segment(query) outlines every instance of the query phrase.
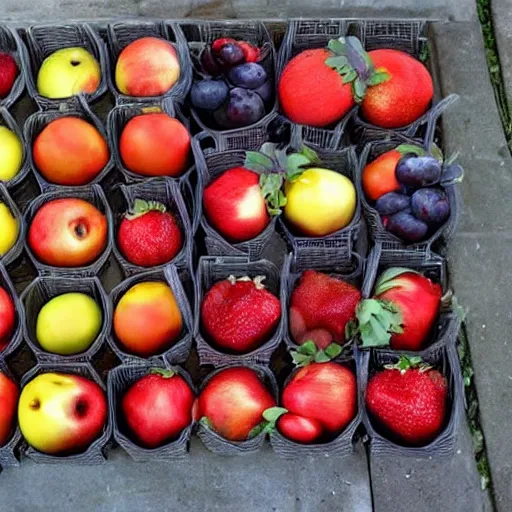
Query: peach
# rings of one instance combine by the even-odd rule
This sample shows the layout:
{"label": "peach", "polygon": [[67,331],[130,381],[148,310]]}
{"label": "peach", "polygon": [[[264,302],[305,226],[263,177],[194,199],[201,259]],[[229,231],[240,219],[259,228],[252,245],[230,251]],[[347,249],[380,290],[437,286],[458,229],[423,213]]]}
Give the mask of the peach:
{"label": "peach", "polygon": [[130,288],[120,299],[115,309],[113,319],[114,333],[121,346],[129,352],[142,357],[148,357],[162,352],[173,344],[180,335],[182,327],[182,316],[174,295],[170,287],[165,282],[141,282]]}
{"label": "peach", "polygon": [[134,41],[125,47],[120,54],[116,64],[115,77],[116,86],[122,94],[139,97],[159,96],[166,92],[178,81],[180,74],[180,65],[177,53],[173,45],[168,41],[154,37],[145,37]]}
{"label": "peach", "polygon": [[120,155],[126,168],[135,173],[146,176],[165,176],[178,177],[186,171],[190,164],[190,153],[191,145],[189,132],[181,122],[161,112],[138,115],[130,119],[125,126],[121,135],[119,145]]}
{"label": "peach", "polygon": [[107,143],[95,126],[78,117],[65,117],[56,119],[45,126],[36,138],[33,147],[33,157],[35,165],[43,177],[48,181],[57,185],[70,186],[80,186],[91,182],[103,169],[107,165],[110,155]]}

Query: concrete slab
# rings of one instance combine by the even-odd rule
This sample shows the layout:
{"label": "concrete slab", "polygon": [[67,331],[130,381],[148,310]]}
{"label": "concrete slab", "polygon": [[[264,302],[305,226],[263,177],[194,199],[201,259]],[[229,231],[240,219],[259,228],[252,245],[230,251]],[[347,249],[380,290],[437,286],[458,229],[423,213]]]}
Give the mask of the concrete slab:
{"label": "concrete slab", "polygon": [[466,424],[459,437],[457,451],[453,458],[435,460],[407,458],[408,457],[380,458],[372,457],[370,463],[375,512],[390,512],[410,510],[417,512],[431,512],[435,510],[455,512],[490,512],[492,508],[487,495],[480,490],[478,473],[475,471],[471,439]]}
{"label": "concrete slab", "polygon": [[[510,270],[510,255],[512,248],[512,233],[506,221],[512,217],[512,211],[507,184],[512,178],[512,159],[504,147],[504,139],[489,79],[484,66],[482,37],[478,24],[460,23],[451,25],[439,24],[434,25],[437,53],[441,67],[441,84],[443,93],[459,92],[462,101],[444,116],[445,145],[449,151],[460,151],[466,172],[464,190],[466,203],[463,224],[450,249],[449,262],[453,287],[462,305],[468,309],[467,324],[468,337],[474,366],[475,379],[491,471],[497,508],[501,511],[512,511],[512,447],[506,425],[512,424],[512,352],[509,347],[512,318],[508,304],[511,299],[512,277]],[[464,127],[458,125],[463,118],[468,120]],[[486,118],[483,130],[479,123]],[[472,148],[478,146],[478,153]]]}
{"label": "concrete slab", "polygon": [[187,510],[194,512],[238,512],[242,510],[249,512],[326,512],[343,509],[349,511],[372,512],[366,457],[362,449],[347,459],[325,459],[320,463],[307,460],[294,462],[275,458],[268,445],[260,454],[241,458],[221,458],[210,453],[194,438],[189,459],[183,462],[142,464],[133,463],[120,448],[112,452],[106,465],[92,467],[60,466],[39,466],[30,461],[24,461],[22,467],[3,471],[0,489],[0,509],[12,512],[40,511],[67,512],[153,512]]}
{"label": "concrete slab", "polygon": [[510,0],[492,0],[491,5],[492,15],[496,41],[498,48],[502,74],[509,106],[512,107],[512,5]]}

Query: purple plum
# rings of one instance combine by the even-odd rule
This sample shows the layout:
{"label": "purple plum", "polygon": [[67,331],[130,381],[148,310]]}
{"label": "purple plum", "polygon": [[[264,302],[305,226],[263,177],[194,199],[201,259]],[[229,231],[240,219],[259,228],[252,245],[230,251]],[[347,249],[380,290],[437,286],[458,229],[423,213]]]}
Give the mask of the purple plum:
{"label": "purple plum", "polygon": [[450,204],[445,192],[438,188],[425,188],[418,190],[412,195],[411,202],[411,209],[416,218],[430,225],[439,225],[445,222],[448,218],[450,214]]}
{"label": "purple plum", "polygon": [[410,206],[410,198],[406,195],[396,192],[390,192],[386,194],[377,199],[375,206],[376,210],[382,215],[390,215],[405,209]]}
{"label": "purple plum", "polygon": [[410,154],[406,154],[398,162],[395,173],[399,183],[406,186],[418,188],[434,184],[439,181],[441,174],[441,164],[434,158],[430,156],[413,156]]}
{"label": "purple plum", "polygon": [[396,235],[404,241],[407,242],[418,242],[424,239],[428,231],[428,225],[415,217],[408,211],[401,211],[384,218],[384,223],[386,230]]}

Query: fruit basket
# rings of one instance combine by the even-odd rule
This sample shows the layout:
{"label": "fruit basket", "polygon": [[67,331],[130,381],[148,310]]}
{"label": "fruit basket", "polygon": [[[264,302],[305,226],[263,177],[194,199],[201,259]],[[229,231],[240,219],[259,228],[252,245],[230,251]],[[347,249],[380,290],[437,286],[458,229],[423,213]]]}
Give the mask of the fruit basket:
{"label": "fruit basket", "polygon": [[[134,365],[121,365],[110,371],[108,377],[108,391],[111,421],[113,428],[113,436],[115,440],[130,456],[135,462],[170,461],[179,460],[185,458],[187,453],[193,428],[193,422],[181,432],[178,438],[155,448],[147,448],[134,441],[121,410],[121,404],[127,390],[136,382],[143,377],[150,374],[155,365],[146,363]],[[194,387],[191,377],[185,370],[177,366],[166,366],[165,369],[171,369],[184,379],[194,392]]]}
{"label": "fruit basket", "polygon": [[21,163],[18,171],[14,177],[4,182],[8,189],[12,189],[21,184],[29,172],[30,168],[25,143],[25,139],[22,130],[14,118],[9,112],[6,107],[0,107],[0,127],[5,127],[16,135],[23,147],[23,153]]}
{"label": "fruit basket", "polygon": [[16,204],[10,195],[4,183],[0,182],[0,205],[5,205],[10,216],[17,222],[18,228],[18,236],[13,246],[2,256],[0,256],[0,263],[7,266],[16,260],[21,255],[23,248],[25,233],[25,226],[20,212]]}
{"label": "fruit basket", "polygon": [[[73,110],[77,108],[78,95],[54,99],[41,95],[38,88],[38,74],[43,62],[55,52],[67,48],[83,48],[95,59],[99,66],[100,74],[98,86],[93,93],[84,93],[87,103],[91,103],[99,99],[107,90],[107,77],[109,73],[106,47],[99,35],[88,23],[77,23],[64,25],[50,24],[33,25],[27,28],[25,35],[28,51],[28,58],[24,62],[27,89],[29,94],[36,102],[40,109],[44,110],[51,109],[69,109]],[[76,60],[71,60],[72,67],[76,67]]]}
{"label": "fruit basket", "polygon": [[277,325],[271,334],[269,339],[250,351],[228,352],[212,345],[211,341],[202,324],[202,305],[206,294],[214,285],[233,276],[238,279],[248,275],[251,280],[264,275],[263,286],[276,297],[280,298],[280,271],[274,264],[267,260],[250,261],[245,257],[210,257],[202,256],[199,261],[196,280],[195,321],[194,335],[201,365],[212,365],[216,367],[228,364],[242,363],[259,364],[268,364],[273,353],[278,347],[283,335],[283,318],[282,311]]}
{"label": "fruit basket", "polygon": [[193,244],[193,232],[186,205],[176,182],[169,178],[154,178],[130,185],[120,184],[117,191],[110,191],[110,204],[114,212],[114,237],[112,241],[113,251],[126,277],[131,275],[149,270],[149,268],[132,263],[123,255],[117,243],[120,225],[128,212],[132,212],[136,200],[141,200],[147,202],[149,208],[153,202],[157,202],[165,207],[165,212],[169,212],[174,218],[182,236],[182,246],[171,260],[159,265],[152,265],[150,270],[161,270],[167,265],[172,263],[178,266],[190,266],[192,260]]}
{"label": "fruit basket", "polygon": [[[107,413],[106,422],[99,437],[92,442],[84,452],[59,455],[51,455],[32,448],[24,439],[21,449],[22,454],[37,463],[50,464],[98,465],[106,462],[105,454],[112,435],[112,426]],[[99,386],[106,396],[107,390],[105,385],[98,374],[90,364],[86,363],[59,364],[53,363],[39,363],[23,376],[21,383],[22,390],[31,380],[43,373],[54,372],[62,373],[68,375],[75,375],[87,378]]]}
{"label": "fruit basket", "polygon": [[[10,434],[7,442],[0,446],[0,469],[6,469],[10,467],[19,466],[20,462],[19,446],[21,439],[21,433],[16,420],[16,424],[13,430]],[[3,374],[17,385],[17,382],[9,368],[4,360],[0,357],[0,372]]]}
{"label": "fruit basket", "polygon": [[23,340],[23,327],[25,320],[25,313],[23,305],[19,298],[14,285],[5,267],[0,262],[0,289],[5,290],[10,297],[14,306],[15,312],[15,323],[9,342],[0,352],[0,360],[7,358],[11,354],[19,347]]}
{"label": "fruit basket", "polygon": [[[244,441],[230,441],[223,437],[212,429],[207,423],[200,418],[197,424],[197,434],[206,448],[217,455],[226,456],[240,456],[252,454],[260,450],[264,444],[267,434],[263,431],[251,438]],[[211,380],[211,379],[227,369],[242,367],[251,369],[257,373],[260,380],[276,400],[278,396],[278,386],[273,373],[268,367],[255,364],[242,363],[222,366],[211,373],[202,381],[200,388],[200,394]]]}
{"label": "fruit basket", "polygon": [[[153,103],[158,102],[167,97],[172,98],[179,102],[184,100],[189,91],[192,78],[190,59],[186,41],[179,24],[172,22],[133,20],[129,21],[122,21],[108,24],[107,31],[110,62],[108,80],[110,90],[115,97],[117,104],[128,104],[140,102],[145,103]],[[179,78],[169,89],[161,94],[157,94],[150,96],[139,95],[135,96],[122,93],[116,82],[116,68],[120,56],[125,48],[136,40],[142,38],[157,38],[171,43],[177,55],[179,67]],[[153,52],[158,52],[158,48],[152,47],[150,43],[146,43],[146,51]],[[144,75],[144,69],[138,69],[138,74]],[[129,57],[125,52],[124,56],[129,62]],[[164,58],[162,53],[158,53],[160,59]],[[127,77],[133,79],[137,77]]]}
{"label": "fruit basket", "polygon": [[7,95],[0,100],[0,107],[9,108],[17,101],[24,91],[26,78],[24,74],[25,72],[26,61],[28,57],[27,49],[17,31],[12,29],[6,25],[0,23],[0,52],[5,52],[13,58],[17,66],[18,70],[17,74],[10,91]]}
{"label": "fruit basket", "polygon": [[[102,139],[107,143],[108,137],[105,129],[102,123],[89,107],[83,96],[79,96],[73,110],[59,111],[48,110],[44,111],[41,110],[31,115],[26,121],[24,125],[24,134],[26,142],[28,146],[28,164],[36,178],[39,186],[43,192],[59,188],[63,186],[73,186],[53,182],[46,179],[38,168],[35,162],[35,143],[41,133],[50,125],[55,121],[67,118],[77,118],[84,121],[93,126]],[[82,186],[103,183],[108,176],[114,166],[114,159],[111,148],[108,148],[108,159],[102,169],[98,169],[95,177]],[[69,149],[68,157],[70,157],[73,151],[77,151],[75,147]],[[66,128],[69,130],[73,127]],[[65,126],[61,127],[65,130]]]}
{"label": "fruit basket", "polygon": [[[384,456],[405,455],[415,457],[440,457],[452,455],[455,449],[457,435],[463,412],[463,384],[456,352],[452,347],[440,346],[435,350],[422,355],[421,359],[435,370],[439,371],[446,379],[447,385],[446,411],[442,423],[442,427],[433,440],[422,446],[413,446],[402,441],[397,441],[390,432],[377,422],[376,418],[371,416],[366,406],[363,418],[366,430],[370,438],[370,452],[372,456]],[[361,370],[361,403],[364,408],[369,381],[379,371],[383,370],[385,365],[396,364],[400,357],[398,353],[380,349],[374,349],[362,353],[360,366]],[[398,413],[402,416],[406,414],[404,409]],[[436,410],[433,406],[431,410]],[[410,428],[419,428],[415,426]]]}
{"label": "fruit basket", "polygon": [[[138,364],[146,362],[158,365],[166,363],[171,364],[182,364],[187,358],[191,349],[194,324],[191,302],[192,298],[190,294],[194,288],[193,280],[189,269],[184,267],[179,269],[173,265],[169,265],[159,270],[148,270],[147,272],[139,273],[123,281],[112,290],[110,294],[114,320],[108,339],[109,345],[124,364]],[[115,331],[116,311],[120,301],[131,288],[139,284],[156,282],[165,283],[170,289],[181,315],[181,329],[170,347],[168,343],[156,350],[152,356],[140,355],[129,351],[121,343]],[[139,315],[135,301],[135,309],[131,309],[128,301],[125,306],[125,321],[136,320]],[[141,342],[150,335],[149,325],[145,331],[132,331],[139,327],[136,323],[131,331],[141,336]],[[157,307],[163,299],[156,296],[153,300],[153,308]],[[167,309],[164,316],[153,315],[161,322],[170,314]],[[153,326],[160,327],[156,321]],[[151,301],[148,305],[151,309]],[[130,310],[134,311],[130,315]]]}
{"label": "fruit basket", "polygon": [[[287,438],[276,428],[270,433],[270,442],[275,453],[280,457],[290,459],[297,459],[310,456],[317,457],[345,457],[353,453],[356,434],[356,431],[361,423],[363,414],[357,396],[356,401],[356,413],[352,420],[344,427],[342,431],[331,435],[322,442],[317,442],[310,444],[303,444],[291,440]],[[349,368],[356,375],[357,383],[357,389],[359,390],[361,386],[358,375],[359,371],[357,368],[357,357],[348,354],[344,356],[336,359],[336,363]],[[291,380],[301,369],[297,367],[289,376],[284,383],[283,388],[284,390]]]}
{"label": "fruit basket", "polygon": [[29,204],[24,215],[24,223],[30,229],[31,224],[40,209],[44,206],[52,201],[60,199],[80,199],[89,203],[99,210],[106,220],[107,226],[107,230],[105,246],[101,253],[95,261],[88,265],[80,267],[58,267],[43,263],[38,259],[27,241],[25,243],[25,249],[40,275],[66,277],[88,277],[97,275],[107,261],[111,252],[111,241],[114,237],[113,232],[113,219],[111,210],[102,188],[98,185],[92,185],[87,187],[59,189],[48,192],[40,195]]}
{"label": "fruit basket", "polygon": [[[298,235],[291,230],[282,218],[278,218],[278,229],[287,242],[290,249],[294,252],[296,260],[311,261],[318,263],[323,262],[325,266],[341,264],[351,259],[355,249],[355,244],[362,228],[361,221],[360,193],[356,189],[356,205],[352,219],[347,226],[331,234],[321,237],[312,237]],[[354,184],[358,165],[355,149],[351,146],[337,151],[315,148],[320,160],[320,167],[332,170],[349,178]]]}
{"label": "fruit basket", "polygon": [[[252,45],[260,50],[256,62],[248,58],[247,63],[261,65],[266,75],[266,81],[273,85],[275,78],[275,67],[276,59],[274,46],[268,30],[262,22],[246,20],[242,21],[213,21],[195,20],[191,22],[185,21],[180,23],[189,47],[194,73],[194,79],[200,80],[210,75],[209,70],[204,69],[203,63],[201,58],[204,53],[210,51],[210,45],[221,38],[229,38]],[[251,115],[258,119],[254,123],[250,117],[241,124],[232,120],[228,117],[223,120],[223,126],[219,125],[210,111],[191,107],[191,114],[199,129],[208,131],[220,138],[235,132],[238,128],[257,128],[267,123],[267,117],[273,114],[275,110],[275,96],[274,87],[270,87],[269,95],[250,94],[249,100],[244,96],[238,101],[250,101],[251,109]],[[250,92],[254,89],[241,81],[237,87]],[[243,63],[247,56],[245,52],[241,56]],[[263,116],[256,116],[256,111]],[[230,95],[226,89],[225,94]],[[264,112],[260,111],[263,106]]]}
{"label": "fruit basket", "polygon": [[[443,168],[440,180],[436,187],[443,191],[449,204],[449,217],[440,225],[432,225],[426,233],[421,241],[408,243],[384,228],[383,221],[374,204],[369,203],[363,187],[363,174],[366,167],[378,157],[386,154],[402,145],[411,145],[415,147],[425,147],[416,140],[397,135],[392,135],[386,138],[366,145],[361,155],[357,173],[356,181],[363,210],[368,223],[370,236],[374,242],[382,245],[384,251],[390,254],[403,254],[407,256],[415,253],[428,256],[432,250],[443,252],[456,229],[459,220],[462,201],[459,184],[461,176],[454,173],[454,179],[450,178],[451,170],[456,170],[457,165]],[[427,187],[422,190],[429,190]]]}
{"label": "fruit basket", "polygon": [[[106,341],[106,337],[109,331],[112,320],[112,313],[108,297],[99,279],[95,277],[66,278],[46,277],[37,277],[24,291],[20,299],[28,313],[24,325],[24,338],[29,347],[35,355],[38,362],[59,364],[63,363],[86,362],[91,361]],[[39,341],[38,330],[39,316],[42,310],[52,299],[69,293],[81,293],[94,300],[101,310],[101,323],[93,340],[84,351],[72,354],[60,354],[46,350]],[[54,329],[56,324],[62,325],[62,331],[66,327],[71,330],[78,330],[77,324],[65,325],[66,321],[71,322],[71,318],[53,316],[53,319],[47,320],[46,329]],[[54,315],[58,315],[58,310],[54,310]]]}

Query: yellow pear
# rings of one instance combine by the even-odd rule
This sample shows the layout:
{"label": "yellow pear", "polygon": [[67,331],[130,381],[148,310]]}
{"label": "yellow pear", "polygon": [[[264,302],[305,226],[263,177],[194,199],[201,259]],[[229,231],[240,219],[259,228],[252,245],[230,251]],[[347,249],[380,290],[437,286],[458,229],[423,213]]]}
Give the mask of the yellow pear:
{"label": "yellow pear", "polygon": [[17,240],[19,233],[19,224],[5,203],[0,202],[0,256],[4,255],[13,247]]}
{"label": "yellow pear", "polygon": [[0,126],[0,181],[8,181],[14,178],[20,171],[23,159],[23,147],[20,138],[12,131],[5,126]]}

